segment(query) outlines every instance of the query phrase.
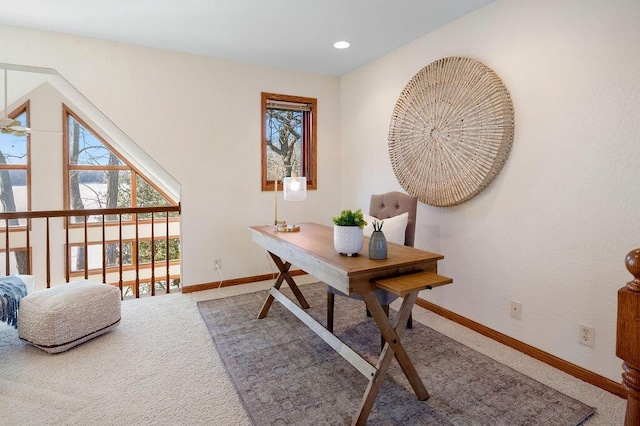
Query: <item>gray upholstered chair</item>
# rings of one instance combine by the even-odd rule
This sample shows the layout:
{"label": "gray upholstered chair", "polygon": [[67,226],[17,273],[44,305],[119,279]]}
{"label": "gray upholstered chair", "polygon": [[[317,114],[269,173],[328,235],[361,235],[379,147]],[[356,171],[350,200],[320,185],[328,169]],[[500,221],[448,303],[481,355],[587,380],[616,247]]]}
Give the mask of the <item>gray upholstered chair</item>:
{"label": "gray upholstered chair", "polygon": [[[416,222],[417,198],[400,192],[390,192],[371,196],[369,211],[370,215],[382,220],[396,216],[408,212],[408,217],[404,245],[413,247],[414,245]],[[333,333],[334,303],[335,294],[346,296],[345,294],[338,291],[327,285],[327,329]],[[389,314],[389,304],[395,300],[398,296],[385,290],[376,290],[375,294],[388,317]],[[407,328],[412,328],[412,317],[410,316],[407,322]],[[350,296],[361,299],[360,295]]]}

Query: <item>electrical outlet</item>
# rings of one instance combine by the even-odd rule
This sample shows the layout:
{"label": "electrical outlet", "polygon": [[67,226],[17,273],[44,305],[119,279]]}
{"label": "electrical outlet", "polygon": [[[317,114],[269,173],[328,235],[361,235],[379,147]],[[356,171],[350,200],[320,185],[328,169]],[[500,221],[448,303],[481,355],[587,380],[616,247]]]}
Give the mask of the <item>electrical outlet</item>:
{"label": "electrical outlet", "polygon": [[221,269],[221,258],[215,258],[214,261],[214,269],[219,270]]}
{"label": "electrical outlet", "polygon": [[518,319],[522,319],[522,306],[521,302],[513,301],[512,299],[511,303],[511,307],[510,311],[511,317]]}
{"label": "electrical outlet", "polygon": [[582,324],[579,324],[579,343],[592,347],[594,347],[595,335],[595,327]]}

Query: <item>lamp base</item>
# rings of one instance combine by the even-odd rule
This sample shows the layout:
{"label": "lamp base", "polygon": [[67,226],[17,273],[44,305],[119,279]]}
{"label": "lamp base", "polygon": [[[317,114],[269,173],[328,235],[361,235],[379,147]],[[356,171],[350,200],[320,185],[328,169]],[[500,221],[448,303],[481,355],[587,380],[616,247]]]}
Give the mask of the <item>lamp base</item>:
{"label": "lamp base", "polygon": [[292,224],[287,225],[285,221],[281,222],[278,222],[275,228],[277,232],[298,232],[300,231],[300,227],[298,225]]}

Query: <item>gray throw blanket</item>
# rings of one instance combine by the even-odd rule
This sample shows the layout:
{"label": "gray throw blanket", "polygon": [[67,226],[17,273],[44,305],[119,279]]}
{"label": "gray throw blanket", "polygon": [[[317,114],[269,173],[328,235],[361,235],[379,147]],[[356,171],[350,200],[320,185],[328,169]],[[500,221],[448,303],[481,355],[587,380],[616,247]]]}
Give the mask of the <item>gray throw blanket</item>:
{"label": "gray throw blanket", "polygon": [[13,276],[0,277],[0,320],[16,328],[17,326],[18,311],[21,298],[27,295],[27,290],[23,281],[17,277]]}

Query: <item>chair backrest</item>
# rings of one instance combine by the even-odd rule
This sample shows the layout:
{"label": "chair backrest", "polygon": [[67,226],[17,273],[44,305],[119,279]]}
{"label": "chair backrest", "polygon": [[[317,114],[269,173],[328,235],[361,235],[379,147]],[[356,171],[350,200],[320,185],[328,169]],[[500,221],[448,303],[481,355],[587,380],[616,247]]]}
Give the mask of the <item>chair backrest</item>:
{"label": "chair backrest", "polygon": [[386,219],[406,212],[409,214],[407,226],[405,232],[405,246],[414,246],[416,223],[417,198],[400,192],[390,192],[371,196],[369,211],[369,215],[373,216],[380,219]]}

